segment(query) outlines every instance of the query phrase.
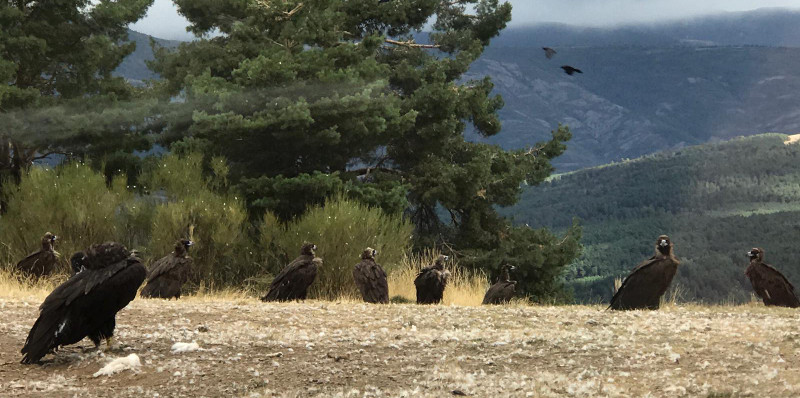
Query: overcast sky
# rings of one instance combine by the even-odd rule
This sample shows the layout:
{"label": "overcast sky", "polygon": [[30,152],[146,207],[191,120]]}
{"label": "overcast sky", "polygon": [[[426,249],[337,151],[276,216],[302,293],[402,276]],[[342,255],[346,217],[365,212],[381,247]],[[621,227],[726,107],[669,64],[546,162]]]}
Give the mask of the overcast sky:
{"label": "overcast sky", "polygon": [[[508,0],[514,7],[512,25],[521,25],[539,22],[560,22],[569,24],[598,26],[625,23],[650,22],[667,20],[719,13],[727,11],[743,11],[766,7],[787,7],[800,9],[800,0]],[[178,14],[171,0],[155,0],[146,17],[132,26],[132,29],[158,37],[169,39],[188,39],[192,36],[185,31],[187,21]]]}

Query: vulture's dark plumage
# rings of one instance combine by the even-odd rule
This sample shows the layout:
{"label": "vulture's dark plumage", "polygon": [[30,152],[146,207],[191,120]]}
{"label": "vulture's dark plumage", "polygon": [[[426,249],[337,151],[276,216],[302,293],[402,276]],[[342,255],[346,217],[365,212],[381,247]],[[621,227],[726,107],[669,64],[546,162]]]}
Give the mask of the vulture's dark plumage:
{"label": "vulture's dark plumage", "polygon": [[301,247],[301,255],[283,269],[274,279],[267,294],[260,299],[263,301],[280,301],[303,300],[307,298],[307,291],[309,287],[315,280],[318,268],[322,265],[322,259],[315,257],[316,244],[306,243]]}
{"label": "vulture's dark plumage", "polygon": [[57,237],[48,231],[41,239],[41,249],[29,255],[17,263],[16,268],[24,274],[33,275],[39,277],[51,274],[56,269],[57,263],[57,254],[53,247]]}
{"label": "vulture's dark plumage", "polygon": [[191,274],[193,266],[193,262],[192,258],[188,256],[188,250],[193,245],[193,241],[186,239],[182,239],[176,242],[173,252],[166,256],[158,260],[152,264],[147,278],[147,283],[141,292],[141,296],[147,298],[163,298],[168,299],[173,298],[178,299],[181,295],[181,289],[183,284],[187,282]]}
{"label": "vulture's dark plumage", "polygon": [[500,304],[509,302],[515,292],[516,281],[510,280],[509,272],[514,270],[516,267],[509,265],[505,265],[502,269],[501,275],[497,282],[488,289],[483,300],[483,304]]}
{"label": "vulture's dark plumage", "polygon": [[116,313],[135,298],[136,292],[146,276],[146,270],[138,258],[131,254],[123,245],[113,242],[108,243],[92,245],[87,251],[81,265],[83,269],[51,292],[39,308],[40,313],[29,334],[21,351],[24,355],[22,363],[27,364],[36,363],[51,350],[56,350],[61,346],[77,343],[85,337],[89,337],[97,346],[105,338],[110,347],[113,334]]}
{"label": "vulture's dark plumage", "polygon": [[673,245],[668,236],[661,234],[656,243],[655,255],[637,266],[624,281],[611,300],[609,309],[620,310],[649,309],[654,310],[659,308],[661,297],[669,287],[678,267],[679,262],[673,253]]}
{"label": "vulture's dark plumage", "polygon": [[572,75],[575,73],[583,73],[581,70],[568,65],[563,65],[561,67],[565,73],[571,76]]}
{"label": "vulture's dark plumage", "polygon": [[765,305],[770,306],[778,306],[795,308],[800,307],[800,302],[794,292],[793,286],[784,275],[771,265],[763,262],[764,258],[764,250],[760,248],[754,248],[746,254],[750,259],[750,263],[745,272],[745,274],[751,282],[756,295],[760,297]]}
{"label": "vulture's dark plumage", "polygon": [[553,49],[549,47],[543,47],[542,49],[544,50],[546,58],[548,59],[552,59],[553,57],[557,52]]}
{"label": "vulture's dark plumage", "polygon": [[444,263],[448,260],[448,256],[440,255],[433,265],[423,268],[416,277],[414,282],[416,289],[418,304],[437,304],[442,301],[444,289],[446,288],[450,275],[449,271],[444,269]]}
{"label": "vulture's dark plumage", "polygon": [[374,303],[388,303],[389,299],[388,290],[387,275],[380,265],[375,262],[375,258],[377,251],[371,248],[366,248],[361,255],[361,261],[354,267],[353,272],[354,280],[365,302]]}

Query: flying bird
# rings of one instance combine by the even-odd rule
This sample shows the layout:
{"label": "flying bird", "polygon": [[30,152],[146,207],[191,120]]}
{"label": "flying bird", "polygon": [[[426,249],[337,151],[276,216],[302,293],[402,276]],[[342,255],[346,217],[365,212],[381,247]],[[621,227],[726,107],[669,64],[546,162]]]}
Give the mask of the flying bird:
{"label": "flying bird", "polygon": [[322,259],[315,256],[316,245],[309,243],[304,243],[301,248],[300,255],[280,272],[274,279],[267,294],[260,299],[263,301],[280,301],[305,300],[307,296],[307,290],[316,278],[318,269],[322,264]]}
{"label": "flying bird", "polygon": [[81,259],[82,270],[54,289],[39,307],[39,316],[29,333],[21,351],[24,356],[21,362],[25,364],[37,363],[48,353],[56,350],[61,346],[74,344],[88,336],[98,347],[102,338],[106,340],[109,349],[111,346],[116,314],[135,298],[136,292],[146,276],[146,270],[138,258],[119,243],[109,242],[93,245],[88,249],[85,256],[72,256]]}
{"label": "flying bird", "polygon": [[661,297],[669,287],[676,272],[679,262],[673,253],[673,245],[668,236],[660,235],[656,243],[656,248],[654,256],[638,265],[624,281],[611,300],[609,309],[620,310],[648,309],[655,310],[659,308]]}
{"label": "flying bird", "polygon": [[563,69],[565,73],[571,76],[575,73],[583,73],[581,70],[568,65],[564,65],[560,67]]}
{"label": "flying bird", "polygon": [[440,254],[433,265],[423,268],[415,278],[414,283],[416,288],[417,300],[417,304],[437,304],[442,301],[444,289],[445,289],[450,276],[450,272],[444,269],[444,264],[450,257]]}
{"label": "flying bird", "polygon": [[380,265],[375,262],[375,257],[378,251],[369,247],[361,253],[361,261],[353,268],[353,278],[365,302],[374,303],[389,303],[387,275]]}
{"label": "flying bird", "polygon": [[54,243],[58,237],[47,231],[41,240],[41,249],[29,255],[17,263],[16,269],[25,274],[32,275],[39,277],[51,274],[55,269],[58,263],[57,258],[58,253],[54,249]]}
{"label": "flying bird", "polygon": [[500,304],[509,302],[515,293],[516,281],[510,280],[509,272],[515,270],[515,267],[511,265],[503,265],[501,275],[497,282],[488,289],[483,300],[482,304]]}
{"label": "flying bird", "polygon": [[796,308],[800,306],[800,302],[794,292],[793,286],[784,275],[771,265],[763,262],[764,258],[764,250],[760,248],[753,248],[746,254],[750,259],[750,263],[745,272],[753,287],[755,294],[761,298],[766,306],[776,306]]}
{"label": "flying bird", "polygon": [[546,47],[542,47],[543,51],[544,50],[546,58],[548,59],[552,59],[555,54],[557,54],[556,50],[552,49],[554,48]]}
{"label": "flying bird", "polygon": [[188,239],[181,239],[176,242],[173,252],[153,263],[148,274],[146,285],[140,293],[141,297],[148,298],[163,298],[168,299],[173,298],[177,299],[180,298],[182,285],[187,282],[191,274],[193,266],[193,262],[192,258],[188,256],[188,251],[194,242]]}

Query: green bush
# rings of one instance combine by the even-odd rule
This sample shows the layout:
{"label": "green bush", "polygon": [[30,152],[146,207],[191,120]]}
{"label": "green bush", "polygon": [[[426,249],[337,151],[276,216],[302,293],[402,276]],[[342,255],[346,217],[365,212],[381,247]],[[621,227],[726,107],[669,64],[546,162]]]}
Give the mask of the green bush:
{"label": "green bush", "polygon": [[352,272],[353,266],[359,262],[361,252],[367,247],[371,247],[379,251],[377,261],[388,273],[401,262],[404,254],[410,247],[413,226],[398,215],[388,215],[379,209],[366,206],[340,196],[329,200],[324,206],[313,207],[300,219],[282,227],[274,215],[266,215],[262,224],[260,238],[260,248],[270,248],[275,254],[270,263],[271,272],[276,273],[299,254],[300,247],[304,241],[314,242],[318,247],[317,256],[323,258],[324,263],[310,292],[310,298],[333,299],[344,296],[357,297],[358,293],[353,281]]}
{"label": "green bush", "polygon": [[3,266],[12,265],[30,253],[39,249],[42,235],[48,231],[57,235],[56,250],[61,253],[62,271],[68,271],[68,260],[71,253],[84,249],[93,243],[116,240],[128,245],[132,243],[128,228],[121,228],[123,215],[136,215],[128,218],[132,221],[139,217],[138,200],[127,190],[124,177],[114,178],[108,187],[104,174],[93,171],[88,165],[80,163],[69,163],[54,169],[35,167],[23,175],[19,185],[5,184],[6,213],[0,216],[0,259]]}
{"label": "green bush", "polygon": [[262,270],[258,258],[264,254],[252,251],[252,240],[246,232],[247,215],[243,199],[225,192],[227,172],[227,166],[223,159],[216,158],[211,161],[212,176],[208,178],[203,177],[202,154],[189,154],[184,156],[168,155],[161,158],[147,170],[140,180],[156,196],[161,196],[163,202],[156,205],[152,225],[152,233],[146,249],[149,256],[155,259],[172,252],[176,240],[189,235],[189,224],[194,226],[192,239],[196,242],[189,254],[194,258],[194,274],[193,281],[218,286],[238,284]]}

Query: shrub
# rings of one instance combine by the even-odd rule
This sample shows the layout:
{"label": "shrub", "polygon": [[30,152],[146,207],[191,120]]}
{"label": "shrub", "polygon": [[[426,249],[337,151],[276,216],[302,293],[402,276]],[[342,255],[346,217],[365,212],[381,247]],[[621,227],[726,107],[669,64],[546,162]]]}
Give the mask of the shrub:
{"label": "shrub", "polygon": [[128,245],[132,244],[127,230],[120,227],[120,215],[136,212],[137,199],[126,188],[124,178],[114,178],[109,187],[103,174],[94,171],[87,165],[80,163],[70,163],[52,169],[35,167],[23,175],[19,185],[5,184],[6,213],[0,216],[0,259],[6,268],[39,248],[42,235],[48,231],[57,235],[56,250],[61,253],[62,271],[67,272],[70,254],[79,250],[83,250],[93,243],[116,240]]}
{"label": "shrub", "polygon": [[161,158],[146,171],[141,180],[145,186],[162,198],[162,202],[155,206],[151,235],[146,250],[149,257],[157,259],[171,252],[177,239],[189,236],[189,224],[194,226],[192,239],[196,242],[189,254],[194,258],[194,276],[191,280],[213,286],[237,284],[260,271],[259,262],[255,260],[259,254],[253,252],[252,241],[246,232],[247,213],[242,199],[226,192],[227,167],[223,159],[217,157],[211,161],[212,176],[208,178],[203,177],[202,154],[190,154],[183,156],[171,154]]}
{"label": "shrub", "polygon": [[405,253],[409,248],[413,226],[398,215],[388,215],[379,209],[368,207],[355,201],[339,196],[328,200],[323,206],[313,207],[300,219],[285,226],[281,226],[274,215],[265,216],[260,235],[260,247],[271,248],[274,254],[270,265],[271,271],[275,274],[299,254],[299,249],[304,241],[314,242],[318,247],[317,254],[324,262],[310,291],[310,297],[326,299],[335,299],[345,297],[360,297],[354,284],[352,274],[353,266],[360,261],[360,254],[367,247],[371,247],[379,251],[377,262],[389,273],[400,264]]}

